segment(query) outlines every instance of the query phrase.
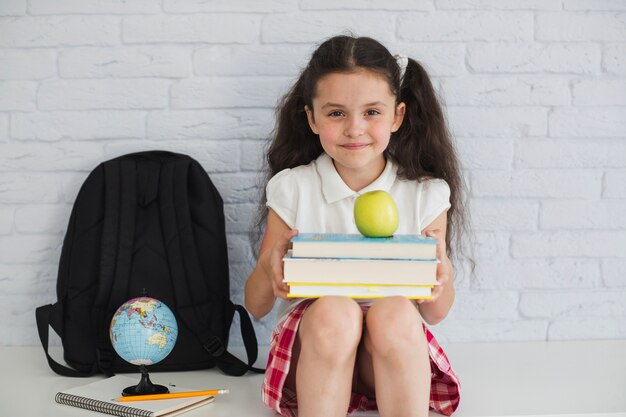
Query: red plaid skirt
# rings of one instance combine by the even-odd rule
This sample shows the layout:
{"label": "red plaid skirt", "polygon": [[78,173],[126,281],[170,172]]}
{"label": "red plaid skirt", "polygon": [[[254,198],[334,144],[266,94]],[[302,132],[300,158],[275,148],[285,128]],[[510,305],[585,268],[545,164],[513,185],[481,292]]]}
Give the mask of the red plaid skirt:
{"label": "red plaid skirt", "polygon": [[[284,384],[290,368],[292,346],[297,336],[298,325],[307,307],[311,304],[312,300],[302,302],[283,320],[276,326],[272,334],[268,362],[262,389],[262,400],[269,408],[286,417],[297,417],[297,404],[296,393],[286,388]],[[435,411],[449,416],[455,411],[459,403],[460,381],[453,370],[446,355],[430,331],[424,325],[424,330],[428,341],[431,370],[431,377],[430,408]],[[377,410],[376,400],[362,394],[353,392],[351,398],[348,410],[348,415],[358,410]],[[362,307],[365,315],[368,307]]]}

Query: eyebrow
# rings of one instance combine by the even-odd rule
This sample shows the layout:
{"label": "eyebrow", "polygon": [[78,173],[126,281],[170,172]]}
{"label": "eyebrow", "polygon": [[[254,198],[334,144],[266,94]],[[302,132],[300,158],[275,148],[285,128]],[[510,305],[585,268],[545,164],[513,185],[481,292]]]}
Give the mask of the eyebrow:
{"label": "eyebrow", "polygon": [[[368,103],[363,106],[364,107],[370,107],[381,106],[385,107],[387,106],[385,102],[380,101],[376,101],[374,102]],[[329,107],[334,107],[343,108],[345,107],[341,104],[329,102],[328,102],[321,107],[323,109]]]}

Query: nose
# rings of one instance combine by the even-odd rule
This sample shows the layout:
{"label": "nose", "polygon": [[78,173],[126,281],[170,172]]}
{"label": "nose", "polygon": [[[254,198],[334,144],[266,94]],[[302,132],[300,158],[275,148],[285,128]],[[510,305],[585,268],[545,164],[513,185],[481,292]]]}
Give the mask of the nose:
{"label": "nose", "polygon": [[363,121],[358,117],[349,117],[346,121],[345,129],[343,134],[347,137],[353,138],[361,136],[364,134],[364,128]]}

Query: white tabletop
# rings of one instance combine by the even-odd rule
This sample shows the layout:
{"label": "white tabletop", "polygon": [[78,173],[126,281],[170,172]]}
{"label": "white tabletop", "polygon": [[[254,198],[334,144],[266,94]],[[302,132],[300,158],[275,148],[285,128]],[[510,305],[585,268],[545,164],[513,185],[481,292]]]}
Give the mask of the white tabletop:
{"label": "white tabletop", "polygon": [[[443,345],[462,383],[461,402],[455,417],[553,416],[558,417],[588,415],[610,417],[626,417],[626,340],[611,341],[451,344]],[[84,384],[102,377],[72,378],[58,376],[49,369],[41,347],[0,347],[0,416],[86,417],[98,414],[55,403],[54,396],[58,391]],[[154,383],[173,383],[196,389],[229,388],[232,393],[217,397],[215,402],[185,414],[190,417],[206,416],[217,417],[276,416],[261,404],[260,393],[262,375],[249,375],[242,377],[229,377],[216,370],[150,374]],[[257,364],[263,366],[267,354],[262,354]],[[375,416],[377,413],[358,413],[359,416]],[[55,359],[60,357],[59,349],[53,349]]]}

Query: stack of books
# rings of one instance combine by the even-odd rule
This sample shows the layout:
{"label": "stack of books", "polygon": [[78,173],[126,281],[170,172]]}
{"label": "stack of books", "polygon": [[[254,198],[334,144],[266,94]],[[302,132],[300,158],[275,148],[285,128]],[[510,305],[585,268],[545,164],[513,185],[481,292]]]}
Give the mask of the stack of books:
{"label": "stack of books", "polygon": [[315,298],[327,295],[338,295],[361,299],[381,298],[388,296],[404,296],[411,299],[427,299],[431,297],[432,288],[437,285],[436,276],[437,263],[436,254],[436,239],[420,235],[396,235],[386,238],[369,238],[359,234],[326,234],[302,233],[292,238],[292,249],[288,251],[284,259],[284,280],[289,288],[288,296],[292,298]]}

